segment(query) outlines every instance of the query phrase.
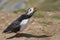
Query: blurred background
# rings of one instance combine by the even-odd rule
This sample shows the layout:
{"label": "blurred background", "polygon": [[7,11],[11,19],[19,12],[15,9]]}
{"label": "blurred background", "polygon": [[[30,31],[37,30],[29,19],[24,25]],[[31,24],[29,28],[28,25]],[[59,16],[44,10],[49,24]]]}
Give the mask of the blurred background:
{"label": "blurred background", "polygon": [[[0,40],[6,40],[6,38],[7,38],[14,35],[14,33],[10,34],[6,35],[8,34],[3,34],[2,31],[10,24],[22,14],[25,13],[26,10],[34,5],[37,5],[38,6],[38,10],[37,11],[32,17],[30,20],[30,21],[27,28],[22,32],[26,34],[23,34],[28,36],[24,36],[20,38],[14,38],[10,40],[21,40],[19,39],[24,40],[60,40],[60,0],[0,0]],[[45,36],[44,37],[44,35],[45,35]],[[28,39],[28,37],[29,37],[29,38]]]}
{"label": "blurred background", "polygon": [[25,9],[33,5],[39,5],[40,9],[38,10],[45,11],[60,11],[60,0],[0,0],[0,11],[12,11],[20,9]]}

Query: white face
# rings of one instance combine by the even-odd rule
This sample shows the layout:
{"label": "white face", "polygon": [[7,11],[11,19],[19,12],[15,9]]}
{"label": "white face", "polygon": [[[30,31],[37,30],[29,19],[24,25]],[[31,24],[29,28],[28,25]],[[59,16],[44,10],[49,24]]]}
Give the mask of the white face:
{"label": "white face", "polygon": [[27,15],[29,15],[34,12],[34,8],[30,8],[28,11]]}

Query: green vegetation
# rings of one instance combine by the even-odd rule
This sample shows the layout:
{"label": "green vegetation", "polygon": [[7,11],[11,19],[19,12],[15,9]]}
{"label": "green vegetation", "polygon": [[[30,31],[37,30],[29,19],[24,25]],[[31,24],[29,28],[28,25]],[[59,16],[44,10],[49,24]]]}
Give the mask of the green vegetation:
{"label": "green vegetation", "polygon": [[19,10],[12,11],[15,13],[21,12],[25,12],[27,10],[23,9],[19,9]]}
{"label": "green vegetation", "polygon": [[48,21],[44,21],[41,23],[48,25],[54,24],[52,22]]}
{"label": "green vegetation", "polygon": [[41,4],[43,5],[40,5],[40,10],[47,11],[60,11],[60,0],[44,0],[46,1]]}
{"label": "green vegetation", "polygon": [[[38,5],[39,7],[39,11],[60,11],[60,0],[43,0],[45,1],[39,4]],[[25,9],[24,9],[20,9],[13,12],[15,13],[20,12],[25,12],[25,10],[26,9],[29,8],[29,7],[34,5],[38,3],[40,1],[41,2],[41,0],[29,0],[26,4],[26,6]]]}
{"label": "green vegetation", "polygon": [[52,18],[57,19],[59,19],[60,21],[60,16],[52,16]]}
{"label": "green vegetation", "polygon": [[[45,1],[41,3],[39,4],[38,4],[40,12],[41,11],[60,11],[60,0],[43,0]],[[29,1],[26,6],[27,7],[29,7],[36,4],[40,1],[41,2],[41,0],[29,0]]]}
{"label": "green vegetation", "polygon": [[37,2],[39,0],[29,0],[29,3],[32,4]]}
{"label": "green vegetation", "polygon": [[38,2],[39,1],[41,0],[30,0],[26,3],[26,8],[32,7],[32,6],[37,4]]}
{"label": "green vegetation", "polygon": [[43,18],[45,16],[42,14],[34,14],[33,17],[36,18]]}

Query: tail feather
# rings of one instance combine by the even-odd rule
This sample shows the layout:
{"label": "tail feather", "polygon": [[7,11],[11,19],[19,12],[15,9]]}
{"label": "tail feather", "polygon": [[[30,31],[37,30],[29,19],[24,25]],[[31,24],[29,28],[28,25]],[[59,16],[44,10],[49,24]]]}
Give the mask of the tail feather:
{"label": "tail feather", "polygon": [[5,33],[11,33],[11,31],[13,28],[9,26],[10,27],[8,27],[2,32]]}
{"label": "tail feather", "polygon": [[4,33],[10,33],[12,32],[7,29],[2,32]]}
{"label": "tail feather", "polygon": [[15,32],[15,33],[19,31],[20,30],[20,26],[19,26],[15,28],[9,27],[4,30],[3,33],[10,33]]}
{"label": "tail feather", "polygon": [[8,31],[3,31],[3,33],[7,33],[7,34],[12,32],[10,31],[6,32]]}

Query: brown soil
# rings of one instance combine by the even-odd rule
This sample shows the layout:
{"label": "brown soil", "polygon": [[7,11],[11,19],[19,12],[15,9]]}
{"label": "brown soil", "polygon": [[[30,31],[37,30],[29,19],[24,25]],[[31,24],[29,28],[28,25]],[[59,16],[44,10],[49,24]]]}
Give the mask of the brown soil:
{"label": "brown soil", "polygon": [[[57,14],[52,12],[48,13],[50,12],[45,12],[44,14],[44,18],[32,18],[34,17],[31,18],[29,23],[26,29],[22,32],[23,34],[23,36],[18,37],[14,37],[10,39],[5,39],[11,37],[15,35],[15,33],[6,34],[2,33],[5,28],[13,21],[18,17],[21,15],[19,13],[17,14],[5,12],[0,12],[0,40],[60,40],[60,20],[50,18],[49,16],[51,15],[55,15]],[[49,25],[43,23],[43,21],[49,21],[53,23]],[[60,15],[58,12],[57,15]]]}

